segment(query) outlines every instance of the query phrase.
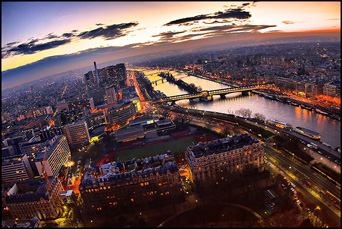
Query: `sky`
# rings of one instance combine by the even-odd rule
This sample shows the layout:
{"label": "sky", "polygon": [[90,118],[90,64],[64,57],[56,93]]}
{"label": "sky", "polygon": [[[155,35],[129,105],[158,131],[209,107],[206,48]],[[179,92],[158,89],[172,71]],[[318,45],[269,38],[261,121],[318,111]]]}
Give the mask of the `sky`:
{"label": "sky", "polygon": [[219,1],[157,2],[153,1],[121,2],[95,2],[85,1],[69,2],[65,1],[53,2],[28,2],[2,1],[1,13],[2,81],[2,89],[51,75],[91,65],[95,61],[99,63],[132,56],[169,50],[195,47],[199,46],[242,41],[263,41],[268,39],[297,37],[296,39],[311,37],[331,37],[332,41],[340,41],[341,6],[339,1],[311,1],[298,2],[272,1]]}

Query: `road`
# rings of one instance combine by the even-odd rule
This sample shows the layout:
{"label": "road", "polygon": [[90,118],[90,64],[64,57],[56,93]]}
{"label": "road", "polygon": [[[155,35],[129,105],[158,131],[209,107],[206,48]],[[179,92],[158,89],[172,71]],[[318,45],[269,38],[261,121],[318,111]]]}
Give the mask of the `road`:
{"label": "road", "polygon": [[[336,186],[324,178],[314,173],[312,169],[308,166],[304,166],[295,162],[278,152],[274,149],[268,145],[264,146],[265,153],[268,157],[270,162],[281,168],[285,173],[289,174],[289,176],[292,180],[297,181],[294,183],[300,184],[302,187],[304,189],[312,195],[312,199],[316,199],[322,208],[337,222],[339,222],[341,213],[335,206],[328,202],[323,200],[322,195],[324,194],[319,194],[313,189],[317,189],[331,192],[333,194],[339,198],[341,194],[341,190]],[[313,185],[309,188],[302,186],[304,180],[308,181]]]}
{"label": "road", "polygon": [[329,147],[324,145],[318,141],[310,139],[310,138],[297,133],[293,131],[290,131],[285,129],[281,129],[281,131],[285,133],[300,139],[305,142],[307,143],[311,143],[311,142],[315,143],[318,147],[317,151],[318,150],[321,151],[323,154],[328,156],[333,160],[331,161],[341,162],[341,154]]}

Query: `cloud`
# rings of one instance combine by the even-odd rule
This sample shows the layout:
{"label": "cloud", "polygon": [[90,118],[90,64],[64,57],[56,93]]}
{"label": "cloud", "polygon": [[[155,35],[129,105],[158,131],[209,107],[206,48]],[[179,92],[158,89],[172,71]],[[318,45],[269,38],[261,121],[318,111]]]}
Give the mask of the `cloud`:
{"label": "cloud", "polygon": [[96,23],[96,26],[101,26],[105,24],[100,23]]}
{"label": "cloud", "polygon": [[73,37],[76,36],[72,33],[63,33],[62,37],[69,38],[69,37]]}
{"label": "cloud", "polygon": [[[59,36],[52,33],[47,34],[46,36],[40,39],[31,37],[26,43],[12,42],[5,44],[7,45],[1,48],[2,58],[7,58],[11,56],[18,55],[23,55],[32,54],[49,49],[55,48],[62,45],[67,44],[77,39],[92,39],[98,37],[102,37],[107,40],[113,39],[127,35],[127,30],[132,27],[139,25],[137,22],[131,22],[129,23],[125,23],[109,25],[110,26],[101,27],[88,31],[78,32],[78,30],[73,30],[70,32],[66,32]],[[47,43],[46,40],[50,40]],[[44,42],[39,44],[38,42]],[[100,23],[96,24],[99,25]]]}
{"label": "cloud", "polygon": [[152,37],[160,37],[162,41],[163,40],[169,40],[175,37],[173,36],[176,35],[186,32],[186,30],[183,31],[173,32],[172,31],[166,32],[161,33],[157,35],[153,35]]}
{"label": "cloud", "polygon": [[165,24],[164,26],[177,25],[185,25],[183,24],[188,23],[192,24],[195,23],[200,20],[209,19],[232,19],[230,18],[237,19],[247,19],[251,17],[251,14],[248,12],[243,10],[243,6],[244,7],[248,5],[244,4],[243,5],[237,8],[233,9],[227,9],[223,12],[219,11],[212,14],[206,14],[183,18],[171,21]]}
{"label": "cloud", "polygon": [[289,21],[282,21],[283,24],[295,24],[295,22]]}
{"label": "cloud", "polygon": [[[276,25],[249,25],[251,24],[243,25],[238,25],[233,24],[229,25],[205,27],[194,28],[190,31],[186,30],[176,32],[172,31],[165,32],[152,36],[161,38],[155,43],[161,44],[164,43],[172,43],[184,41],[189,40],[194,40],[202,38],[225,35],[231,33],[245,32],[256,33],[263,29],[269,28],[276,27]],[[151,42],[144,44],[146,45],[150,45],[153,43]]]}
{"label": "cloud", "polygon": [[131,22],[129,23],[114,24],[106,27],[100,27],[93,30],[81,32],[76,36],[82,39],[93,39],[97,37],[102,37],[106,39],[107,40],[113,39],[127,35],[128,34],[124,31],[139,24],[136,22]]}
{"label": "cloud", "polygon": [[276,25],[252,25],[246,24],[248,25],[233,25],[215,26],[200,29],[199,31],[212,31],[220,33],[221,32],[233,32],[250,31],[255,32],[259,30],[265,29],[267,28],[276,27]]}
{"label": "cloud", "polygon": [[17,46],[3,51],[2,49],[2,58],[4,58],[8,57],[12,55],[31,54],[33,54],[37,52],[42,51],[49,49],[55,48],[68,43],[72,41],[69,39],[52,41],[40,44],[35,44],[37,43],[39,39],[33,39],[28,43],[24,43],[20,44]]}
{"label": "cloud", "polygon": [[14,45],[14,44],[18,44],[20,42],[9,42],[11,43],[7,43],[6,46],[6,47],[10,47]]}
{"label": "cloud", "polygon": [[51,39],[58,38],[58,36],[53,34],[54,33],[50,33],[43,38],[44,39]]}

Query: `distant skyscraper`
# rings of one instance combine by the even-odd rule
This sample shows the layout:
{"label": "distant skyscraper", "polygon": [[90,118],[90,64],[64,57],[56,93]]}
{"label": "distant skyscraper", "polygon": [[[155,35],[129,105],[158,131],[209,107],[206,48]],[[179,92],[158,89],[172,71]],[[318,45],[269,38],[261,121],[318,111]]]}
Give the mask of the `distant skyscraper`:
{"label": "distant skyscraper", "polygon": [[113,87],[109,87],[111,88],[107,88],[105,92],[106,92],[107,104],[112,104],[116,103],[117,99],[116,97],[115,88]]}
{"label": "distant skyscraper", "polygon": [[107,75],[106,84],[109,86],[115,86],[116,89],[126,86],[127,74],[125,66],[126,65],[122,63],[114,66],[110,66],[106,67],[106,71]]}
{"label": "distant skyscraper", "polygon": [[91,88],[95,87],[95,83],[94,76],[92,71],[90,71],[84,75],[85,81],[87,88],[87,89],[91,89]]}
{"label": "distant skyscraper", "polygon": [[96,63],[94,60],[95,73],[96,79],[96,84],[98,88],[99,86],[99,77],[97,68]]}

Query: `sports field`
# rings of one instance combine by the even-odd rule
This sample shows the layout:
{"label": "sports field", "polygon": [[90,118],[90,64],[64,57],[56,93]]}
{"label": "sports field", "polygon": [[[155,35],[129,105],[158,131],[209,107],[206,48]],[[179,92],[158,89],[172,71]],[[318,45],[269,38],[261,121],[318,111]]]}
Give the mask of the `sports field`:
{"label": "sports field", "polygon": [[115,161],[124,160],[122,161],[129,160],[135,158],[143,158],[165,153],[169,150],[172,152],[176,159],[182,157],[182,153],[183,154],[183,158],[187,147],[197,143],[198,141],[193,137],[186,137],[188,138],[183,138],[155,144],[150,145],[146,145],[142,147],[126,150],[118,152],[115,153],[114,158]]}

